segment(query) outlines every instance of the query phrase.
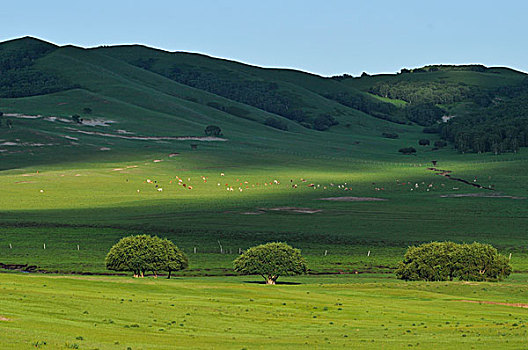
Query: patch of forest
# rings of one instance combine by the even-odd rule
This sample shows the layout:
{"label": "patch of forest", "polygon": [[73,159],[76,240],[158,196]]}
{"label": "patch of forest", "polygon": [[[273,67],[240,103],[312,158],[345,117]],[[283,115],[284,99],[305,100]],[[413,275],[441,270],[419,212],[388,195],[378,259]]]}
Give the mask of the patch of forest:
{"label": "patch of forest", "polygon": [[51,73],[40,71],[34,68],[34,64],[37,59],[46,55],[55,49],[55,47],[46,43],[36,41],[21,47],[17,45],[5,46],[0,47],[0,97],[7,98],[13,98],[47,94],[78,87],[78,85],[73,84]]}

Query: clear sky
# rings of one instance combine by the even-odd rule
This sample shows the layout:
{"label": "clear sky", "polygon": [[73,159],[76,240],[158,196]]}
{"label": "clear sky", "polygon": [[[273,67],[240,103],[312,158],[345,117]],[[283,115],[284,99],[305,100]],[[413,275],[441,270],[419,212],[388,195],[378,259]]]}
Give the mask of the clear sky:
{"label": "clear sky", "polygon": [[528,73],[528,0],[491,1],[487,0],[421,0],[264,0],[184,0],[137,1],[105,0],[78,1],[74,0],[20,0],[16,1],[2,1],[0,8],[0,41],[30,35],[61,45],[70,44],[86,47],[130,43],[138,43],[171,51],[191,51],[262,66],[295,68],[323,75],[393,72],[401,69],[439,63],[449,64],[478,63],[493,66],[508,66]]}

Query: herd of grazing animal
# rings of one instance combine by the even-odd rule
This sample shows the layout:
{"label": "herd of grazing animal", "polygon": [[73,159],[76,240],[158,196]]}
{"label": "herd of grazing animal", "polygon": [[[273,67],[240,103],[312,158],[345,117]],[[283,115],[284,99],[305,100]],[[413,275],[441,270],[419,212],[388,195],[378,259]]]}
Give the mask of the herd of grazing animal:
{"label": "herd of grazing animal", "polygon": [[[217,187],[222,187],[222,182],[226,191],[231,192],[241,192],[256,188],[270,188],[281,185],[280,181],[276,179],[269,181],[251,183],[248,181],[237,178],[231,183],[222,181],[218,178]],[[295,179],[290,179],[290,188],[296,189],[302,186],[309,188],[325,190],[335,189],[345,191],[352,191],[352,187],[349,183],[345,182],[341,184],[334,184],[333,182],[323,185],[311,182],[304,178],[299,178],[299,184]],[[446,187],[445,183],[439,184],[407,181],[403,182],[399,180],[395,180],[397,186],[402,186],[412,191],[424,190],[428,192],[435,189],[442,189]],[[185,179],[175,175],[173,179],[169,180],[169,185],[175,184],[187,190],[193,190],[194,186],[190,185],[191,180],[190,176]],[[153,185],[158,192],[162,192],[163,190],[156,180],[146,179],[145,183]],[[372,191],[387,191],[389,188],[372,183]],[[200,175],[199,183],[208,184],[209,176]],[[220,178],[224,178],[226,173],[220,173]],[[453,186],[454,191],[459,189]]]}
{"label": "herd of grazing animal", "polygon": [[[224,187],[227,192],[243,192],[247,190],[259,188],[270,188],[281,185],[280,181],[276,179],[269,181],[251,183],[248,181],[237,178],[233,183],[225,182]],[[333,190],[352,191],[352,186],[346,182],[339,184],[330,183],[325,185],[310,182],[306,179],[302,177],[297,180],[290,179],[290,188],[295,189],[302,187],[325,190]],[[397,180],[395,180],[397,187],[401,186],[410,192],[423,191],[429,192],[436,189],[445,190],[451,190],[451,188],[447,188],[445,183],[438,184],[422,182],[404,181]],[[176,175],[175,177],[168,181],[168,185],[176,184],[187,190],[192,190],[199,184],[191,185],[191,178],[188,176],[186,180]],[[146,179],[144,183],[154,186],[155,190],[159,192],[164,192],[157,180]],[[372,191],[379,191],[396,190],[391,186],[380,186],[373,182]],[[200,175],[201,183],[208,184],[209,176]],[[221,187],[224,181],[218,180],[217,187]],[[224,172],[220,172],[220,179],[226,176]],[[459,187],[453,187],[452,190],[459,190]],[[155,163],[161,162],[161,160],[154,160]],[[475,176],[473,182],[476,182],[477,177]],[[137,193],[140,193],[140,189],[137,189]],[[39,192],[43,193],[43,189]]]}

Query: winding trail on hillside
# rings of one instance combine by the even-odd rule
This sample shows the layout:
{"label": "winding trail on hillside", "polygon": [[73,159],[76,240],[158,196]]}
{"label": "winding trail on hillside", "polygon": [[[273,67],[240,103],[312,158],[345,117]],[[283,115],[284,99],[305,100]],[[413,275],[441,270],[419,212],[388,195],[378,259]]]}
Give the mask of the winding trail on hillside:
{"label": "winding trail on hillside", "polygon": [[443,176],[451,180],[456,181],[475,187],[492,191],[494,191],[494,189],[489,187],[485,187],[475,182],[471,182],[464,179],[454,177],[451,175],[452,171],[451,170],[447,170],[439,169],[434,167],[430,167],[426,169],[436,172],[436,176],[437,175]]}

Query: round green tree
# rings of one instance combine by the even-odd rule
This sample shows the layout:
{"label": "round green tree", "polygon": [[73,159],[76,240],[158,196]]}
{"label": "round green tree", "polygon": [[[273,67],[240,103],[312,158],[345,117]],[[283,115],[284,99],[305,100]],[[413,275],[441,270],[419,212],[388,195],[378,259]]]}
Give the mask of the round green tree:
{"label": "round green tree", "polygon": [[508,259],[499,253],[495,248],[488,244],[477,243],[467,244],[458,244],[451,242],[432,242],[417,246],[409,247],[404,257],[403,261],[399,263],[396,274],[399,279],[410,280],[443,281],[457,279],[462,280],[485,281],[494,281],[501,280],[509,276],[512,271],[512,267]]}
{"label": "round green tree", "polygon": [[497,249],[490,245],[474,242],[475,243],[461,245],[457,262],[457,276],[462,280],[480,281],[501,280],[509,276],[512,271],[512,267],[508,258],[498,253]]}
{"label": "round green tree", "polygon": [[152,271],[156,277],[159,271],[168,271],[170,276],[171,271],[182,270],[188,266],[188,262],[186,256],[171,242],[156,236],[142,235],[137,235],[123,238],[110,249],[105,261],[107,269],[117,271],[129,271],[133,273],[135,277],[143,277],[146,271]]}
{"label": "round green tree", "polygon": [[236,259],[234,261],[234,270],[246,275],[260,275],[266,280],[266,284],[275,284],[278,277],[283,276],[301,274],[306,273],[307,269],[306,262],[302,256],[300,250],[293,248],[285,243],[277,242],[273,242],[250,248]]}
{"label": "round green tree", "polygon": [[188,259],[186,255],[171,241],[167,239],[162,239],[160,242],[162,253],[163,254],[159,268],[161,270],[169,272],[167,278],[171,279],[171,271],[178,271],[186,269],[188,266]]}
{"label": "round green tree", "polygon": [[438,281],[452,280],[457,274],[457,262],[459,254],[459,245],[452,242],[433,242],[415,246],[410,246],[404,256],[403,261],[399,263],[396,273],[397,277],[404,280],[415,280]]}

